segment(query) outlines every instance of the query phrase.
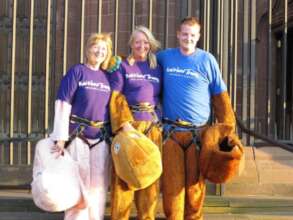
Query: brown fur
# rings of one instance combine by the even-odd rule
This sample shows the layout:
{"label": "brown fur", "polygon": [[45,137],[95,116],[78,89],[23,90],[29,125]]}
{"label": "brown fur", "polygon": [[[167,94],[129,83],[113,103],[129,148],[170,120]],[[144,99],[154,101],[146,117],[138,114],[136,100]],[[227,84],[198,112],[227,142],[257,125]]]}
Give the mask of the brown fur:
{"label": "brown fur", "polygon": [[230,98],[227,92],[224,92],[217,95],[214,95],[212,98],[212,102],[216,118],[219,123],[223,123],[231,125],[235,130],[236,123],[235,116],[231,103]]}
{"label": "brown fur", "polygon": [[[137,209],[137,220],[155,220],[156,211],[157,203],[159,195],[159,180],[154,183],[148,187],[144,189],[135,191],[128,188],[127,184],[123,181],[113,172],[113,175],[111,187],[111,220],[128,220],[130,212],[132,201],[135,200],[135,204]],[[162,137],[161,130],[157,127],[153,127],[147,136],[161,149]],[[139,131],[144,132],[149,127],[151,122],[137,121],[132,123],[133,127]]]}
{"label": "brown fur", "polygon": [[[165,214],[168,220],[203,220],[203,205],[206,187],[204,177],[201,172],[204,172],[205,177],[217,177],[218,174],[220,180],[216,179],[216,182],[222,181],[228,179],[234,175],[233,167],[237,167],[238,160],[232,160],[233,163],[226,163],[231,159],[240,158],[243,153],[243,148],[238,138],[232,132],[236,126],[235,117],[227,91],[220,94],[213,96],[212,101],[216,117],[218,122],[227,124],[222,128],[213,133],[210,129],[203,131],[203,145],[207,146],[200,155],[194,144],[185,151],[172,139],[167,140],[163,148],[163,205]],[[219,152],[215,146],[214,142],[216,142],[228,135],[229,137],[229,145],[235,145],[240,146],[233,148],[232,153],[227,153]],[[189,143],[192,137],[190,132],[178,132],[173,135],[178,142],[183,145]],[[221,159],[225,160],[222,164]],[[218,157],[220,155],[223,157]],[[226,173],[222,171],[227,171]]]}
{"label": "brown fur", "polygon": [[113,91],[112,94],[110,102],[110,112],[111,124],[113,133],[117,133],[117,131],[121,128],[124,123],[129,122],[133,122],[134,120],[132,114],[130,110],[126,99],[124,95],[116,91]]}
{"label": "brown fur", "polygon": [[[196,149],[196,147],[193,143],[185,152],[176,142],[169,138],[163,147],[163,176],[162,180],[163,186],[163,205],[166,219],[171,220],[203,220],[202,210],[205,196],[205,190],[206,188],[204,180],[199,171],[199,153]],[[190,132],[178,132],[173,134],[173,135],[180,144],[185,144],[190,143],[192,136]]]}
{"label": "brown fur", "polygon": [[[244,150],[242,145],[237,135],[233,132],[233,128],[231,125],[223,124],[218,123],[212,126],[207,129],[203,132],[201,140],[202,144],[200,159],[200,169],[203,176],[210,181],[214,183],[224,183],[228,181],[232,178],[238,173],[240,165],[243,160],[244,156]],[[227,138],[227,142],[225,142],[225,138]]]}
{"label": "brown fur", "polygon": [[127,183],[130,188],[134,190],[138,190],[146,188],[154,182],[161,176],[162,170],[161,154],[157,145],[152,142],[150,138],[146,137],[143,133],[136,130],[131,131],[127,131],[121,130],[115,137],[112,141],[111,149],[111,153],[114,166],[116,174],[123,180]]}

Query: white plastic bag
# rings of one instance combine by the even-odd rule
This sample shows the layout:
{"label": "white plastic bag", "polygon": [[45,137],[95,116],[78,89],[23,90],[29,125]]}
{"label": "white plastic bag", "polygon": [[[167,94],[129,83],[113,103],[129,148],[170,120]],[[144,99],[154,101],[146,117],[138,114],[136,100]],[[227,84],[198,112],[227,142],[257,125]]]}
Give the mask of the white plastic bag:
{"label": "white plastic bag", "polygon": [[78,203],[81,198],[80,179],[78,171],[78,164],[74,161],[66,150],[64,152],[64,156],[60,156],[56,159],[56,155],[51,153],[51,149],[54,144],[50,138],[46,138],[39,141],[36,146],[34,162],[33,167],[33,180],[31,184],[32,190],[32,194],[34,203],[40,208],[46,211],[53,212],[57,212],[66,210],[74,206]]}

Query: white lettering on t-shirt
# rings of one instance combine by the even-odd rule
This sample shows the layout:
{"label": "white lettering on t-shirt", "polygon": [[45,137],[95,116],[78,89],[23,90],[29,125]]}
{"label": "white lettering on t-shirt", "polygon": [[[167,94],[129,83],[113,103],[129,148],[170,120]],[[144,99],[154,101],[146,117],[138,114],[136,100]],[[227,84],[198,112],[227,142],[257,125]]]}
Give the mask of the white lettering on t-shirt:
{"label": "white lettering on t-shirt", "polygon": [[91,89],[96,90],[108,92],[110,91],[110,86],[105,84],[101,82],[96,83],[91,80],[89,81],[80,81],[79,83],[79,87],[83,87],[87,89]]}
{"label": "white lettering on t-shirt", "polygon": [[184,77],[190,77],[188,78],[193,77],[198,78],[200,77],[200,73],[192,69],[184,69],[177,67],[173,67],[169,68],[169,66],[166,70],[166,72],[170,73],[172,75]]}
{"label": "white lettering on t-shirt", "polygon": [[125,73],[126,79],[137,80],[147,80],[153,82],[159,83],[159,81],[160,81],[158,77],[153,76],[149,74],[141,75],[143,74],[137,73],[127,73],[126,75]]}

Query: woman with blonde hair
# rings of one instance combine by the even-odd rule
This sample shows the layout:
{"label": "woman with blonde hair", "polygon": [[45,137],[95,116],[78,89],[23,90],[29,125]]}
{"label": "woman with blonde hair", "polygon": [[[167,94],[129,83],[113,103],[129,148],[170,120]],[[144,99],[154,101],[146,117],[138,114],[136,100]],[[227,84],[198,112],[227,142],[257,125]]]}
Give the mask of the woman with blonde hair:
{"label": "woman with blonde hair", "polygon": [[[146,134],[160,149],[161,145],[161,131],[157,123],[161,117],[161,113],[159,108],[161,87],[161,68],[158,66],[155,54],[160,45],[149,29],[143,26],[138,26],[132,33],[129,41],[129,45],[131,49],[131,53],[122,63],[119,70],[111,74],[111,86],[113,90],[110,103],[110,112],[112,131],[117,134],[120,131],[129,131],[135,129]],[[113,171],[111,191],[112,195],[111,204],[111,216],[112,220],[124,220],[129,219],[131,204],[134,198],[137,210],[137,218],[141,220],[154,220],[158,196],[159,196],[159,182],[158,180],[146,188],[135,190],[131,188]]]}
{"label": "woman with blonde hair", "polygon": [[80,184],[83,196],[78,204],[72,208],[65,211],[65,220],[100,220],[104,219],[104,210],[109,181],[109,174],[110,160],[109,147],[106,141],[109,129],[109,102],[111,93],[107,70],[112,53],[112,43],[110,35],[105,33],[94,33],[88,38],[85,52],[86,56],[85,63],[72,66],[63,78],[60,85],[55,103],[55,109],[54,126],[53,133],[49,136],[56,142],[51,151],[58,157],[62,155],[66,147],[72,157],[78,164],[79,168]]}

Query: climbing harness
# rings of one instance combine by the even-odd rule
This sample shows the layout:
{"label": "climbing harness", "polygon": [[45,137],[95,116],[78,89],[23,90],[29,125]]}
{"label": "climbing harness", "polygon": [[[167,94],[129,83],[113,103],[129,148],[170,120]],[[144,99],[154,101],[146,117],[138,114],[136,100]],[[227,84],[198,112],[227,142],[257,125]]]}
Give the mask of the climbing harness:
{"label": "climbing harness", "polygon": [[151,114],[152,118],[152,122],[148,128],[144,131],[144,134],[147,136],[153,127],[156,126],[160,128],[162,127],[162,123],[160,121],[157,116],[156,111],[158,108],[158,107],[147,102],[143,102],[135,105],[131,105],[129,106],[132,113],[139,112],[147,112]]}
{"label": "climbing harness", "polygon": [[[65,148],[69,146],[73,140],[77,137],[81,139],[82,141],[88,145],[90,149],[97,145],[103,141],[106,141],[109,145],[111,142],[110,123],[111,122],[97,121],[93,121],[83,118],[79,117],[75,115],[71,115],[70,118],[70,122],[74,124],[78,124],[78,125],[74,130],[70,136],[69,140],[65,143]],[[98,136],[99,140],[96,143],[90,144],[86,137],[83,134],[83,132],[86,127],[93,127],[99,129],[100,129],[99,138]]]}
{"label": "climbing harness", "polygon": [[[169,139],[173,140],[176,143],[185,151],[194,143],[198,151],[200,151],[201,144],[200,141],[200,133],[202,129],[206,127],[206,125],[197,126],[189,122],[178,119],[175,121],[166,118],[163,119],[163,124],[168,126],[169,127],[164,130],[163,140],[163,144]],[[185,131],[191,132],[192,136],[192,138],[188,144],[184,145],[183,145],[172,135],[176,132],[187,132]],[[182,128],[179,131],[178,128]]]}

